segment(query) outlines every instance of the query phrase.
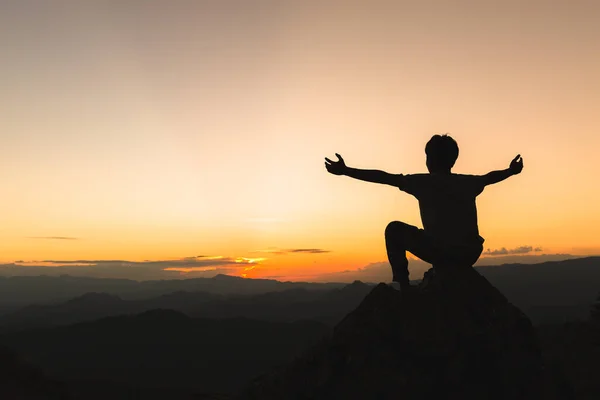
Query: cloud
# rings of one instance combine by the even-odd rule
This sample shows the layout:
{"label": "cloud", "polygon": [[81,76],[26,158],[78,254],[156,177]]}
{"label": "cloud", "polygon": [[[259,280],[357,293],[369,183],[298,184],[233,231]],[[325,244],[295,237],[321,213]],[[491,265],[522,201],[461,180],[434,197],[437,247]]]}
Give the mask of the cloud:
{"label": "cloud", "polygon": [[238,274],[246,268],[260,264],[266,258],[256,258],[213,256],[203,256],[199,257],[187,257],[171,260],[138,261],[120,260],[88,260],[84,259],[72,260],[47,260],[15,263],[0,266],[0,276],[39,275],[67,275],[106,278],[118,278],[140,280],[163,279],[171,279],[185,277],[208,277],[220,274]]}
{"label": "cloud", "polygon": [[[43,260],[38,263],[51,264],[56,266],[67,265],[94,265],[109,264],[128,263],[128,261],[120,260]],[[37,260],[32,263],[38,262]]]}
{"label": "cloud", "polygon": [[292,253],[318,254],[329,253],[332,251],[323,249],[315,248],[301,248],[287,249],[269,248],[265,250],[257,250],[252,253],[264,253],[280,255],[284,255]]}
{"label": "cloud", "polygon": [[136,261],[120,260],[44,260],[42,263],[54,266],[83,266],[104,267],[108,266],[117,267],[129,267],[142,268],[147,267],[155,269],[162,269],[178,267],[179,268],[196,268],[233,265],[240,264],[254,264],[265,260],[265,258],[249,258],[239,257],[235,258],[220,256],[204,256],[200,257],[188,257],[172,260],[166,260],[144,261],[140,262]]}
{"label": "cloud", "polygon": [[327,253],[331,252],[328,250],[320,249],[316,249],[312,248],[314,249],[291,249],[285,250],[285,252],[292,253],[305,253],[316,254]]}
{"label": "cloud", "polygon": [[218,269],[215,267],[189,267],[185,268],[169,267],[170,268],[165,268],[164,271],[173,271],[185,273],[196,272],[204,272],[215,271]]}
{"label": "cloud", "polygon": [[78,240],[80,239],[75,237],[55,236],[43,236],[39,237],[28,237],[28,239],[45,240],[58,240],[73,241]]}
{"label": "cloud", "polygon": [[483,252],[483,255],[495,256],[508,255],[525,254],[529,253],[533,251],[538,252],[542,250],[539,246],[534,249],[532,246],[520,246],[513,249],[507,249],[504,247],[497,249],[493,250],[489,249]]}

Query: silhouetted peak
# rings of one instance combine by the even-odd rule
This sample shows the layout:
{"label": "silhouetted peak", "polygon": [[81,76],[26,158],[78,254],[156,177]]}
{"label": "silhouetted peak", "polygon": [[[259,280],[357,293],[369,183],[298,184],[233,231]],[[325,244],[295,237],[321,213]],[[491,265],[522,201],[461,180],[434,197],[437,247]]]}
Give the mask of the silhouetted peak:
{"label": "silhouetted peak", "polygon": [[355,280],[354,282],[334,291],[332,294],[335,295],[335,294],[350,295],[365,296],[371,289],[373,287],[358,280]]}
{"label": "silhouetted peak", "polygon": [[365,283],[359,280],[355,280],[350,284],[345,287],[346,288],[358,288],[362,289],[367,288],[370,286]]}
{"label": "silhouetted peak", "polygon": [[334,329],[333,335],[287,366],[264,375],[254,381],[239,399],[350,399],[378,398],[383,399],[433,399],[449,398],[472,399],[526,399],[537,398],[554,399],[551,383],[547,381],[535,332],[528,318],[484,278],[471,267],[456,270],[446,274],[429,271],[419,286],[403,293],[383,283],[373,288],[358,307],[344,318]]}

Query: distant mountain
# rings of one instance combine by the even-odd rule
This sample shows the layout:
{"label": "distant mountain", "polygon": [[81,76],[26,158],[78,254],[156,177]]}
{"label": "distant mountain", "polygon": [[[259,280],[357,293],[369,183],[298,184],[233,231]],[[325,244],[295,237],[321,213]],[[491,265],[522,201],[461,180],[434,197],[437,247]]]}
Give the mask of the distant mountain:
{"label": "distant mountain", "polygon": [[224,295],[254,295],[263,293],[293,289],[320,290],[329,290],[345,286],[345,283],[280,282],[275,280],[259,279],[247,279],[223,275],[218,275],[212,278],[199,278],[180,280],[145,281],[141,282],[131,280],[77,277],[64,275],[59,277],[49,276],[26,276],[0,277],[0,314],[15,310],[24,306],[34,304],[61,303],[70,299],[92,292],[112,294],[126,300],[133,300],[146,299],[176,292],[203,292]]}
{"label": "distant mountain", "polygon": [[[445,314],[452,297],[440,292],[434,297],[418,296],[406,303],[396,301],[399,293],[381,284],[366,313],[357,312],[366,308],[359,306],[374,286],[358,282],[327,290],[313,290],[302,287],[251,295],[223,295],[205,292],[177,291],[145,299],[125,299],[110,293],[90,293],[59,303],[27,307],[2,319],[22,328],[36,326],[66,325],[0,333],[0,344],[19,354],[27,363],[41,368],[48,380],[65,382],[74,397],[88,400],[103,399],[222,399],[271,367],[292,362],[298,354],[332,332],[331,325],[345,337],[365,345],[358,358],[336,357],[333,364],[318,364],[323,375],[313,375],[317,382],[350,360],[357,368],[356,382],[366,379],[361,362],[369,362],[373,356],[391,362],[382,366],[383,377],[393,363],[403,363],[407,358],[388,351],[388,346],[400,346],[399,336],[380,329],[374,337],[372,320],[384,328],[390,323],[420,345],[404,347],[425,357],[458,354],[451,330],[459,327],[478,328],[480,311],[490,307],[486,292],[472,291],[463,302],[469,313]],[[563,364],[569,379],[579,385],[583,393],[600,393],[593,371],[597,371],[594,361],[598,359],[597,333],[594,347],[587,342],[586,333],[557,330],[562,324],[540,326],[548,361],[559,378]],[[588,263],[571,268],[569,263],[539,265],[537,272],[525,280],[530,270],[520,275],[520,266],[508,266],[509,270],[491,269],[483,272],[496,274],[496,280],[509,285],[513,281],[533,290],[513,290],[511,302],[519,299],[533,306],[546,299],[546,294],[559,291],[566,296],[559,299],[564,303],[575,298],[566,289],[572,284],[593,278],[598,259],[590,258]],[[497,335],[462,356],[476,356],[483,350],[503,349],[508,340],[518,344],[517,336],[504,335],[503,330],[517,328],[522,316],[502,324],[504,305],[495,308]],[[592,299],[600,293],[599,280],[576,287],[593,292]],[[451,370],[461,372],[464,359],[460,356],[451,363]],[[438,355],[427,353],[435,343],[443,345]],[[578,279],[562,279],[570,270],[578,273]],[[308,369],[315,367],[318,359],[304,359]],[[451,323],[465,318],[475,325]],[[70,322],[84,318],[96,320],[75,324]],[[417,373],[424,365],[404,370]],[[105,314],[113,312],[121,316],[102,318]],[[304,317],[329,323],[300,320]],[[464,292],[458,284],[455,296]],[[186,312],[169,311],[160,308],[178,309]],[[402,308],[401,314],[389,308]],[[424,373],[420,377],[428,377],[436,374]],[[194,318],[211,315],[219,318]],[[577,296],[588,296],[578,291]],[[441,326],[435,321],[446,321]]]}
{"label": "distant mountain", "polygon": [[240,317],[270,321],[292,322],[299,320],[314,320],[333,325],[361,302],[372,286],[357,281],[342,288],[329,290],[309,290],[300,288],[254,295],[223,296],[204,292],[176,292],[144,300],[124,300],[116,296],[104,293],[89,293],[62,303],[46,305],[32,305],[0,317],[0,332],[13,330],[64,325],[95,320],[103,317],[134,314],[155,309],[169,309],[179,311],[193,317],[216,318],[233,318]]}
{"label": "distant mountain", "polygon": [[249,318],[265,320],[284,321],[290,322],[303,319],[314,320],[333,325],[359,304],[374,286],[357,281],[341,288],[324,291],[314,291],[302,289],[295,289],[279,292],[272,292],[250,297],[246,296],[235,296],[217,302],[209,303],[191,310],[190,314],[194,316],[211,317],[215,318],[243,316]]}
{"label": "distant mountain", "polygon": [[[358,293],[354,296],[348,293],[354,287],[341,283],[280,282],[264,279],[258,280],[219,275],[212,278],[140,282],[127,280],[45,276],[0,278],[0,327],[33,320],[36,324],[22,326],[39,326],[70,323],[113,315],[133,313],[156,308],[175,309],[192,316],[220,318],[242,316],[259,319],[289,321],[301,318],[310,318],[333,324],[344,313],[359,302],[366,292],[366,287],[354,286]],[[600,257],[587,257],[562,261],[536,264],[511,264],[475,267],[477,271],[503,292],[509,300],[525,312],[535,324],[549,322],[581,319],[586,317],[588,310],[600,288]],[[96,292],[118,297],[119,300],[100,297],[96,305],[78,299],[75,304],[65,305],[68,300]],[[22,308],[34,304],[39,306]]]}
{"label": "distant mountain", "polygon": [[[47,329],[35,329],[12,334],[0,335],[0,342],[45,371],[47,375],[91,393],[82,393],[81,398],[90,398],[96,388],[142,387],[159,389],[174,388],[186,393],[215,392],[227,393],[235,390],[250,378],[274,366],[288,361],[305,348],[315,343],[330,331],[328,327],[317,322],[301,321],[293,323],[263,322],[241,318],[216,320],[190,318],[181,313],[167,310],[153,310],[134,316],[125,316],[105,318],[97,321]],[[104,393],[104,398],[119,398],[109,393]]]}
{"label": "distant mountain", "polygon": [[513,303],[524,311],[536,324],[540,323],[581,319],[585,319],[589,312],[589,308],[600,290],[600,257],[588,257],[561,261],[546,262],[538,264],[506,264],[498,266],[486,266],[476,267],[476,270],[486,278],[495,286]]}
{"label": "distant mountain", "polygon": [[33,305],[27,306],[17,311],[0,317],[0,332],[8,330],[9,328],[20,329],[24,329],[34,327],[48,327],[52,326],[70,324],[78,322],[89,321],[109,316],[127,314],[134,312],[135,308],[135,303],[122,300],[118,297],[104,293],[88,293],[81,296],[74,298],[63,303],[48,305]]}

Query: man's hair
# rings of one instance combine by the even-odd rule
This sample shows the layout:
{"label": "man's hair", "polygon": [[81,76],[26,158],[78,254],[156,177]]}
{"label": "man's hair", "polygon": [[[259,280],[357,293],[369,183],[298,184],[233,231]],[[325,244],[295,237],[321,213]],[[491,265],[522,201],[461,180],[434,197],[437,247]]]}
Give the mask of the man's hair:
{"label": "man's hair", "polygon": [[425,150],[428,159],[428,163],[435,169],[451,169],[454,165],[458,157],[459,149],[455,140],[447,134],[441,135],[438,134],[433,136],[426,145]]}

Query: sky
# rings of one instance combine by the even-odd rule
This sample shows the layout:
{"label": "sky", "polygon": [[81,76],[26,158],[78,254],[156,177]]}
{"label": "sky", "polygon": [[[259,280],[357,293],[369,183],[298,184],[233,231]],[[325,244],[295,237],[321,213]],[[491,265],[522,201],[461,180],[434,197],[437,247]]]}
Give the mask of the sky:
{"label": "sky", "polygon": [[[421,227],[417,200],[399,190],[327,174],[322,159],[340,152],[349,166],[401,173],[426,173],[424,145],[433,134],[448,133],[457,140],[461,151],[453,172],[479,174],[506,168],[517,153],[524,157],[524,173],[488,188],[478,197],[479,228],[487,249],[479,263],[499,263],[511,257],[528,262],[564,257],[600,254],[600,190],[595,176],[600,172],[600,3],[593,1],[458,1],[114,0],[7,0],[0,2],[0,47],[2,51],[0,105],[0,263],[6,271],[21,271],[33,266],[73,268],[110,266],[109,271],[135,266],[128,276],[195,277],[226,273],[245,277],[290,280],[339,280],[382,265],[381,279],[392,279],[386,263],[384,229],[391,220],[399,220]],[[410,276],[415,279],[424,267],[414,262]]]}

